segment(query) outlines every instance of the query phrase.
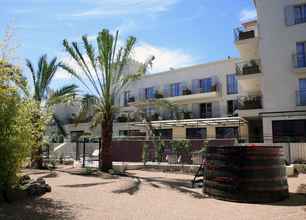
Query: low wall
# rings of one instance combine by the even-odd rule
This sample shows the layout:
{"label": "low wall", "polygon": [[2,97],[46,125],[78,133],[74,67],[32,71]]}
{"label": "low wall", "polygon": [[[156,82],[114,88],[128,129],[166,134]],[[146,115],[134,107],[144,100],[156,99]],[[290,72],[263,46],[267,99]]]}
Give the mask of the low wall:
{"label": "low wall", "polygon": [[[284,150],[285,158],[288,163],[293,163],[302,161],[306,162],[306,143],[269,143],[268,145],[271,146],[282,146]],[[251,145],[264,146],[268,144],[262,143],[248,143],[242,145]]]}

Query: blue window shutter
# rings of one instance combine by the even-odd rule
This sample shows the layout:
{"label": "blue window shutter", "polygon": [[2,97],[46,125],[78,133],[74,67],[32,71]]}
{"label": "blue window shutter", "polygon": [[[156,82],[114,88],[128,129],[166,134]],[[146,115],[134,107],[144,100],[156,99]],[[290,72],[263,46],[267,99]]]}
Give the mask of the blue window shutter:
{"label": "blue window shutter", "polygon": [[292,5],[288,6],[285,9],[285,17],[286,25],[289,26],[295,25],[295,7]]}
{"label": "blue window shutter", "polygon": [[304,79],[299,79],[299,89],[302,90],[306,90],[306,78],[302,78]]}

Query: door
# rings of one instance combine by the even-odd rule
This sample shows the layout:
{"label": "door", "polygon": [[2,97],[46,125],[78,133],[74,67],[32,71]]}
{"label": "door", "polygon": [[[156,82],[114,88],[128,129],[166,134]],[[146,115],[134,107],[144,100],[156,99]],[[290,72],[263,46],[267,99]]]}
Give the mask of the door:
{"label": "door", "polygon": [[203,118],[212,118],[212,103],[202,103],[204,104],[200,104],[200,117]]}
{"label": "door", "polygon": [[302,78],[304,79],[299,79],[299,90],[298,94],[300,102],[298,103],[301,105],[306,105],[306,78]]}
{"label": "door", "polygon": [[296,44],[297,58],[297,67],[299,68],[306,67],[306,42],[300,42]]}

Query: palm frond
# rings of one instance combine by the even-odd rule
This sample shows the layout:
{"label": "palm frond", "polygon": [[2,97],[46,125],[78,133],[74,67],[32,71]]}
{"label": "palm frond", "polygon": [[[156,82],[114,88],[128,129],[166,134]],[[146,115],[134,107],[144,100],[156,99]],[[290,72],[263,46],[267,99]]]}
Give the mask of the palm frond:
{"label": "palm frond", "polygon": [[77,90],[78,86],[77,86],[73,84],[72,85],[68,85],[61,88],[51,93],[48,99],[47,105],[49,106],[54,105],[60,103],[66,103],[71,101],[74,100],[78,91]]}
{"label": "palm frond", "polygon": [[52,115],[54,116],[52,116],[55,123],[57,127],[61,134],[65,137],[67,136],[67,133],[64,127],[62,122],[57,118],[55,114]]}
{"label": "palm frond", "polygon": [[85,94],[81,101],[81,106],[80,111],[78,115],[75,120],[76,125],[77,124],[80,123],[80,122],[85,120],[97,111],[95,109],[97,105],[98,107],[99,99],[99,98],[95,96],[89,94]]}

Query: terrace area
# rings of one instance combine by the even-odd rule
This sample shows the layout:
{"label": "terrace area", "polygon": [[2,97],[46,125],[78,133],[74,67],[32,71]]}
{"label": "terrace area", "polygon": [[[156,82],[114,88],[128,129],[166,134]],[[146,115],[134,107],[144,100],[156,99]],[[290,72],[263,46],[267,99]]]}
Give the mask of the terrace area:
{"label": "terrace area", "polygon": [[[298,220],[306,218],[306,198],[303,190],[305,190],[306,175],[301,175],[297,178],[289,178],[290,198],[284,201],[270,204],[252,204],[227,202],[213,199],[202,194],[202,188],[192,188],[191,183],[192,175],[179,173],[171,173],[156,171],[132,170],[128,171],[126,176],[113,176],[105,174],[80,175],[80,171],[76,170],[71,167],[65,167],[56,171],[56,176],[52,178],[48,178],[48,182],[52,187],[52,192],[36,200],[27,200],[12,204],[6,204],[0,205],[0,219],[30,219],[34,220],[43,219],[90,220],[103,219],[186,219],[199,219],[200,215],[208,219],[226,219],[230,220],[251,219],[261,219]],[[34,179],[49,174],[49,171],[41,172],[26,170]]]}
{"label": "terrace area", "polygon": [[140,89],[140,94],[136,95],[135,94],[130,96],[127,101],[128,105],[141,105],[146,104],[145,102],[151,101],[157,99],[163,99],[177,103],[184,104],[192,103],[194,101],[205,99],[210,99],[219,97],[219,93],[221,89],[221,85],[217,82],[214,82],[210,79],[206,81],[204,80],[196,80],[191,83],[185,82],[177,83],[166,85],[162,88],[158,88],[152,87]]}

